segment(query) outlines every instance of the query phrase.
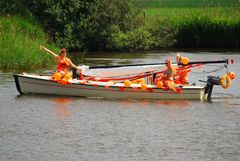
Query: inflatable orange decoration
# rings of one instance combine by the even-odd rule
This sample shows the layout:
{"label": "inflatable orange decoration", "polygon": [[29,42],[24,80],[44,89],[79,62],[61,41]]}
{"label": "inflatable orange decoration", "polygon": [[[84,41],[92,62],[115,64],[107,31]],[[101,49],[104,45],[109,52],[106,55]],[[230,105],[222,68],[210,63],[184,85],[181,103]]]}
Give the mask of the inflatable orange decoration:
{"label": "inflatable orange decoration", "polygon": [[67,80],[69,80],[71,78],[71,74],[69,73],[67,74],[63,77]]}
{"label": "inflatable orange decoration", "polygon": [[162,81],[158,81],[157,80],[156,85],[158,88],[162,88],[163,86],[163,82]]}
{"label": "inflatable orange decoration", "polygon": [[230,79],[234,79],[236,76],[234,72],[229,72],[228,75],[230,78]]}
{"label": "inflatable orange decoration", "polygon": [[130,87],[131,86],[131,82],[129,80],[125,80],[124,83],[125,88],[126,87]]}
{"label": "inflatable orange decoration", "polygon": [[187,65],[189,62],[189,58],[185,57],[183,57],[182,56],[181,61],[184,65]]}
{"label": "inflatable orange decoration", "polygon": [[57,72],[56,72],[53,77],[55,78],[53,79],[60,80],[61,78],[61,74]]}
{"label": "inflatable orange decoration", "polygon": [[142,85],[141,83],[141,89],[143,90],[147,90],[147,86],[144,82]]}

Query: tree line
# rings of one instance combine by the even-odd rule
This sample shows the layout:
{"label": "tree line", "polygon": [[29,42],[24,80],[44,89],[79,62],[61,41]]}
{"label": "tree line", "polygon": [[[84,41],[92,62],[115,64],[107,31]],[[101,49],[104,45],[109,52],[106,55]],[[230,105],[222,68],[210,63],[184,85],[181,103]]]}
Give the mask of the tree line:
{"label": "tree line", "polygon": [[24,16],[28,16],[30,15],[34,16],[45,30],[50,41],[54,41],[57,45],[66,47],[73,50],[92,50],[97,51],[104,50],[108,50],[111,45],[108,45],[112,40],[113,33],[115,28],[122,32],[127,32],[135,29],[139,27],[141,22],[139,15],[140,10],[135,8],[129,0],[76,0],[40,0],[10,0],[5,2],[0,2],[1,8],[5,8],[1,12],[1,14],[20,14]]}
{"label": "tree line", "polygon": [[214,20],[210,17],[190,14],[186,16],[171,19],[157,15],[151,18],[146,18],[144,11],[129,0],[42,0],[7,0],[9,1],[0,0],[1,15],[8,14],[16,14],[29,17],[35,20],[41,25],[45,32],[49,41],[54,43],[60,47],[65,47],[71,50],[80,51],[130,51],[156,49],[173,47],[186,48],[239,48],[240,18],[230,22],[225,19],[220,19]]}

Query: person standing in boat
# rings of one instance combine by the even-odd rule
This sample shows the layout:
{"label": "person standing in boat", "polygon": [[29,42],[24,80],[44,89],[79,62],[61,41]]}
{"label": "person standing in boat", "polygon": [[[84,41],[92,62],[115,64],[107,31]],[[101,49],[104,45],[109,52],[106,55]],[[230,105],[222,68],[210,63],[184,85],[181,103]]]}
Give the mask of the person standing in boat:
{"label": "person standing in boat", "polygon": [[55,53],[48,49],[42,46],[40,46],[40,49],[43,50],[47,51],[49,53],[56,59],[58,64],[56,72],[60,73],[62,77],[66,75],[68,73],[68,69],[67,69],[69,66],[74,68],[80,72],[81,72],[81,68],[76,66],[67,56],[67,50],[64,48],[61,49],[59,53],[61,54],[59,55],[55,54]]}
{"label": "person standing in boat", "polygon": [[183,61],[182,60],[185,58],[186,60],[187,58],[185,57],[183,58],[183,57],[179,54],[176,55],[176,60],[178,64],[178,70],[177,69],[176,77],[174,81],[177,84],[185,85],[189,84],[189,73],[191,70],[187,67],[189,66],[179,65],[179,64],[183,64]]}

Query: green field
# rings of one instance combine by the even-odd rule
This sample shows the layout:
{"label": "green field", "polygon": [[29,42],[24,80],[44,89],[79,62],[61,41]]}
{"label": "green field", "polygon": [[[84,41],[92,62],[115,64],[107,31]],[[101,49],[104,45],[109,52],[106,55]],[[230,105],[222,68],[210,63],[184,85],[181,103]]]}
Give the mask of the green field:
{"label": "green field", "polygon": [[140,6],[142,7],[144,11],[146,16],[158,15],[168,17],[176,16],[179,17],[187,15],[197,14],[203,16],[209,16],[217,18],[221,18],[234,19],[239,17],[240,15],[240,0],[132,0],[132,1],[135,5]]}
{"label": "green field", "polygon": [[142,9],[142,14],[146,21],[146,27],[153,37],[156,44],[154,47],[158,48],[161,47],[165,47],[196,48],[239,48],[240,17],[240,0],[134,0],[132,1],[136,6],[140,6]]}
{"label": "green field", "polygon": [[240,8],[238,7],[206,7],[204,8],[148,8],[144,9],[145,15],[145,16],[150,17],[159,15],[157,16],[159,16],[171,18],[181,18],[184,16],[190,16],[194,15],[211,17],[211,19],[216,19],[214,20],[223,19],[230,21],[235,21],[239,20],[240,16]]}
{"label": "green field", "polygon": [[160,8],[167,7],[172,7],[176,8],[183,7],[204,7],[218,7],[223,6],[221,7],[232,6],[238,6],[240,5],[240,1],[238,0],[132,0],[132,1],[135,5],[140,6],[144,8],[157,8],[162,7]]}

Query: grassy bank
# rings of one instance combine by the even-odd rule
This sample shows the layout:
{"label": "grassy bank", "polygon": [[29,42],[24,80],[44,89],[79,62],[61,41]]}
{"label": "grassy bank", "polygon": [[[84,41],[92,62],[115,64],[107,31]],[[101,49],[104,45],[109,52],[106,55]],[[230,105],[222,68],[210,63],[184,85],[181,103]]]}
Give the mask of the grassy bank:
{"label": "grassy bank", "polygon": [[[49,55],[45,53],[40,51],[39,45],[44,45],[48,47],[44,31],[39,26],[35,21],[30,18],[23,17],[17,16],[2,15],[0,18],[0,47],[1,51],[0,58],[0,69],[4,70],[9,69],[19,69],[26,70],[39,68],[48,66],[49,62],[53,60]],[[51,48],[54,49],[53,45]]]}
{"label": "grassy bank", "polygon": [[141,14],[142,18],[144,19],[142,24],[136,29],[132,30],[129,32],[121,32],[118,27],[113,27],[110,31],[112,37],[109,40],[108,45],[110,50],[125,50],[129,51],[140,50],[147,50],[167,48],[193,48],[232,49],[236,50],[240,48],[240,7],[179,7],[179,3],[174,7],[168,7],[150,8],[145,6]]}
{"label": "grassy bank", "polygon": [[177,0],[179,1],[171,0],[168,1],[164,0],[133,0],[133,3],[143,8],[143,15],[146,21],[146,30],[150,32],[154,41],[153,48],[169,47],[190,48],[225,48],[240,49],[240,1],[236,0],[194,0],[196,1],[188,0]]}
{"label": "grassy bank", "polygon": [[132,2],[136,5],[146,8],[165,8],[163,7],[172,8],[179,8],[183,7],[184,8],[189,7],[187,8],[194,7],[192,8],[201,7],[220,7],[226,6],[230,7],[235,6],[239,6],[240,4],[239,0],[132,0]]}
{"label": "grassy bank", "polygon": [[188,8],[184,7],[186,8],[146,8],[142,10],[145,12],[145,17],[161,16],[169,18],[175,17],[173,18],[179,18],[179,19],[183,16],[197,15],[202,16],[208,16],[212,18],[213,19],[221,19],[230,20],[239,19],[240,13],[240,7],[206,7],[192,8]]}
{"label": "grassy bank", "polygon": [[[155,38],[155,42],[154,46],[157,48],[162,47],[169,47],[192,48],[240,48],[240,7],[210,7],[202,8],[198,8],[145,8],[144,11],[146,22],[147,29]],[[164,43],[158,43],[159,39]]]}

